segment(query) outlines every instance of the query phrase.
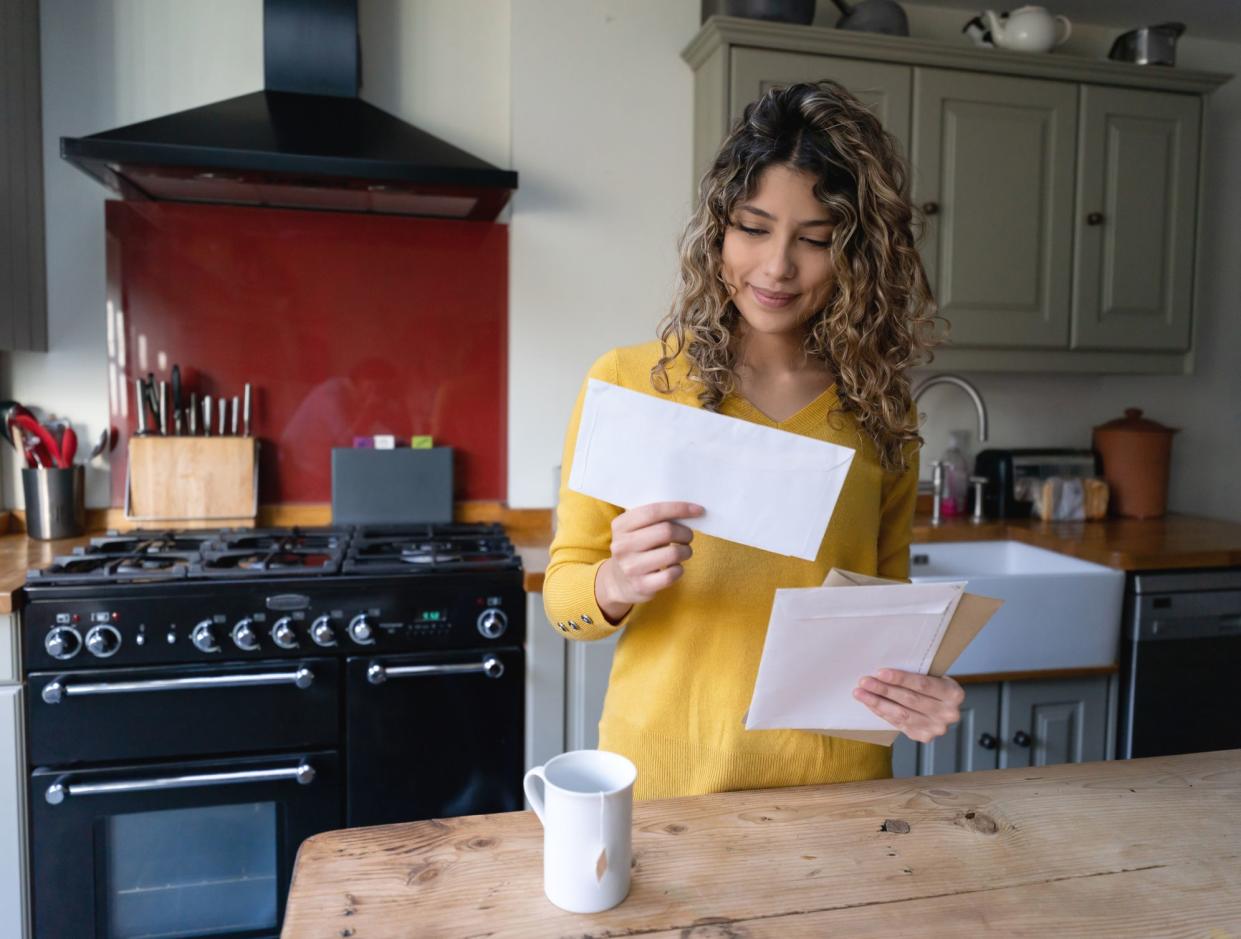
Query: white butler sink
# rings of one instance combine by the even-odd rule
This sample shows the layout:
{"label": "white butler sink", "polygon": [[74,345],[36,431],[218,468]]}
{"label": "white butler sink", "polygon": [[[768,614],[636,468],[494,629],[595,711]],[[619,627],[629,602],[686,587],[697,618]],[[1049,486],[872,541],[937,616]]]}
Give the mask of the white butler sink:
{"label": "white butler sink", "polygon": [[967,592],[998,598],[1006,601],[949,670],[949,675],[957,675],[1111,665],[1117,661],[1124,581],[1124,572],[1011,540],[995,541],[911,544],[910,576],[914,583],[965,580]]}

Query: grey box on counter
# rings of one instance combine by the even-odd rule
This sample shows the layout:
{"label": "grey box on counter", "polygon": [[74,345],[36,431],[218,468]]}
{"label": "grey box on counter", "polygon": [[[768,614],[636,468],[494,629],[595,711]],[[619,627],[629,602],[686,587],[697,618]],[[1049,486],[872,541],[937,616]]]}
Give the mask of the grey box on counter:
{"label": "grey box on counter", "polygon": [[451,447],[436,447],[428,449],[399,448],[390,450],[362,448],[332,448],[332,518],[334,524],[372,524],[376,525],[451,522],[453,518],[453,452]]}

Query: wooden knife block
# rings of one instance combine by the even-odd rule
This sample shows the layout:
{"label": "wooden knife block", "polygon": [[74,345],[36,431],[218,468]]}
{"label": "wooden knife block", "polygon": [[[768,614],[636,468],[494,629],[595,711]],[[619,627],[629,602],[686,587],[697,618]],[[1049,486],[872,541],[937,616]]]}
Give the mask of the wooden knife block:
{"label": "wooden knife block", "polygon": [[257,516],[258,502],[258,440],[252,437],[153,436],[134,436],[129,440],[125,513],[127,520],[171,524],[184,528],[211,527],[253,527]]}

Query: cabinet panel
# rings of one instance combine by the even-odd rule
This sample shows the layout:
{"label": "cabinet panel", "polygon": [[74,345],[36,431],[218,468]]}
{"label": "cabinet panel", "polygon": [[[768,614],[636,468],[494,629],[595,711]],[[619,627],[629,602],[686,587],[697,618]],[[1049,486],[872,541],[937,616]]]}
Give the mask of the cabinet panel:
{"label": "cabinet panel", "polygon": [[1200,99],[1193,96],[1085,85],[1081,87],[1072,347],[1182,351],[1189,349],[1199,147]]}
{"label": "cabinet panel", "polygon": [[[994,683],[964,685],[966,697],[961,706],[961,720],[950,728],[944,736],[919,747],[919,775],[931,775],[992,769],[997,767],[998,751],[996,744],[999,707],[999,685]],[[990,738],[991,747],[983,746],[987,741],[984,735]]]}
{"label": "cabinet panel", "polygon": [[26,900],[25,775],[21,727],[21,686],[0,684],[0,936],[19,937],[27,935],[25,928]]}
{"label": "cabinet panel", "polygon": [[910,123],[910,92],[912,69],[906,66],[821,56],[740,48],[733,51],[730,103],[730,124],[740,118],[746,106],[772,87],[831,79],[845,86],[878,116],[884,127],[899,140],[903,156],[909,154],[908,135]]}
{"label": "cabinet panel", "polygon": [[566,641],[567,655],[566,680],[567,688],[566,749],[595,749],[598,744],[598,726],[609,681],[613,656],[623,630],[618,630],[613,636],[595,641]]}
{"label": "cabinet panel", "polygon": [[978,347],[1067,348],[1069,337],[1069,266],[1071,259],[1074,155],[1077,105],[1075,86],[1068,83],[921,68],[914,69],[914,100],[912,134],[913,198],[921,206],[936,206],[928,217],[920,250],[942,314],[952,322],[951,341],[956,345]]}
{"label": "cabinet panel", "polygon": [[1042,681],[1035,680],[1005,683],[1002,689],[1000,767],[1041,766],[1072,762],[1095,761],[1104,759],[1107,715],[1107,677],[1100,678]]}

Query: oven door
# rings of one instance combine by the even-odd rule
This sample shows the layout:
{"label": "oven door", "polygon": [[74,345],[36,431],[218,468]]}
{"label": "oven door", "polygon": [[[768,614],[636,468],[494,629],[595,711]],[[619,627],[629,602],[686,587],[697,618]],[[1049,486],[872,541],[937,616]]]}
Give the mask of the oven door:
{"label": "oven door", "polygon": [[349,658],[346,679],[347,821],[348,827],[518,810],[522,808],[525,659],[521,648],[500,648],[481,651]]}
{"label": "oven door", "polygon": [[336,749],[339,733],[339,661],[328,657],[261,662],[33,673],[28,677],[27,716],[30,763],[36,765],[66,765],[308,749]]}
{"label": "oven door", "polygon": [[307,752],[298,754],[64,772],[40,767],[32,773],[30,791],[34,936],[38,939],[94,936],[103,939],[121,939],[226,936],[234,939],[277,936],[297,848],[311,834],[340,827],[341,788],[337,755],[333,752]]}

